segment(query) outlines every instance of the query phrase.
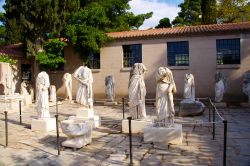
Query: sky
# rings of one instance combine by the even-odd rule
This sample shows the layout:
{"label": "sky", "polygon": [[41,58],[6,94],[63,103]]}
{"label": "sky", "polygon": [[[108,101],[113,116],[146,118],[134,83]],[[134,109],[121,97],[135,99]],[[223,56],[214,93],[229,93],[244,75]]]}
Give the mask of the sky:
{"label": "sky", "polygon": [[129,2],[131,8],[130,11],[131,11],[135,14],[140,14],[150,12],[152,11],[153,12],[153,16],[149,19],[148,18],[140,28],[141,29],[146,29],[155,27],[159,22],[159,20],[165,17],[168,17],[170,20],[171,21],[177,16],[180,9],[178,6],[180,3],[184,2],[184,0],[133,0]]}
{"label": "sky", "polygon": [[[144,24],[139,28],[142,29],[146,29],[154,27],[159,24],[159,20],[165,17],[167,17],[172,21],[177,15],[177,14],[180,10],[179,6],[177,5],[181,3],[185,0],[133,0],[129,2],[131,9],[129,10],[135,14],[141,14],[153,11],[153,16],[149,19],[144,22]],[[6,0],[0,0],[0,12],[2,12],[4,11],[2,7],[5,1]]]}

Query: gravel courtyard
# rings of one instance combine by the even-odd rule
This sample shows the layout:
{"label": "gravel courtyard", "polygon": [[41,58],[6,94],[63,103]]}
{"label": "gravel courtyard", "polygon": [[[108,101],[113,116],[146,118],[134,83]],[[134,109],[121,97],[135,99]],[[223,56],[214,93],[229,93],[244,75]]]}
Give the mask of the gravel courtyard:
{"label": "gravel courtyard", "polygon": [[[34,104],[27,108],[23,108],[23,124],[19,126],[19,112],[12,112],[8,114],[9,142],[9,146],[5,148],[5,135],[4,114],[0,114],[0,165],[86,165],[90,166],[103,165],[129,165],[129,138],[127,134],[121,133],[122,109],[122,105],[114,106],[108,106],[94,105],[95,114],[101,116],[102,124],[99,128],[93,130],[93,138],[92,143],[80,149],[75,150],[70,148],[61,148],[61,156],[57,156],[56,137],[56,131],[45,133],[35,132],[30,129],[31,119],[36,117],[36,113],[34,109]],[[148,143],[143,142],[143,134],[137,134],[132,136],[133,146],[133,161],[134,165],[164,165],[168,166],[181,165],[185,166],[192,165],[209,165],[218,166],[222,165],[223,159],[223,123],[219,122],[219,119],[216,115],[216,131],[215,140],[212,140],[212,123],[193,124],[188,123],[200,122],[208,122],[208,108],[203,115],[195,117],[176,118],[177,122],[183,123],[183,141],[182,145],[167,145]],[[228,128],[227,165],[238,166],[246,166],[250,165],[250,155],[249,151],[250,143],[250,108],[236,107],[231,107],[224,109],[219,109],[219,113],[228,121]],[[59,107],[59,119],[62,120],[66,119],[70,116],[74,115],[74,109],[81,106],[74,103],[63,102]],[[152,106],[147,106],[147,113],[150,119],[155,119],[155,108]],[[62,142],[67,137],[60,131],[60,141]],[[51,115],[55,115],[55,106],[50,107]],[[128,116],[126,111],[126,117]]]}

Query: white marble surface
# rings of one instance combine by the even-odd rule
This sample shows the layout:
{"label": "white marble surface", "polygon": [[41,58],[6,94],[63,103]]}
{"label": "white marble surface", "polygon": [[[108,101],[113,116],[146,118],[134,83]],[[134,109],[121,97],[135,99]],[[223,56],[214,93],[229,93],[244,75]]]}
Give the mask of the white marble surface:
{"label": "white marble surface", "polygon": [[[131,132],[134,133],[143,133],[144,128],[149,125],[152,124],[152,120],[148,119],[144,119],[146,120],[131,120]],[[122,119],[122,132],[125,133],[129,133],[129,127],[128,120],[124,119],[123,121]]]}
{"label": "white marble surface", "polygon": [[51,131],[56,130],[56,119],[54,118],[42,118],[38,119],[32,119],[31,124],[31,130],[36,131],[47,132]]}

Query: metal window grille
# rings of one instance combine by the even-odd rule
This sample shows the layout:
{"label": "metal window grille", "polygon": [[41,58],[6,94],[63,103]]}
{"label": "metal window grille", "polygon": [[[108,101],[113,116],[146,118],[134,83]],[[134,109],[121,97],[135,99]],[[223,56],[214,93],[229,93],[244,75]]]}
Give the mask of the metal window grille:
{"label": "metal window grille", "polygon": [[141,44],[134,44],[132,45],[123,45],[123,67],[131,67],[135,64],[133,63],[142,63],[142,49]]}
{"label": "metal window grille", "polygon": [[227,64],[240,64],[240,39],[238,38],[236,39],[217,39],[216,41],[217,59],[217,63],[218,65]]}
{"label": "metal window grille", "polygon": [[189,45],[188,41],[181,41],[179,42],[167,42],[167,49],[168,65],[171,66],[188,66],[189,64]]}
{"label": "metal window grille", "polygon": [[100,69],[100,53],[94,53],[90,52],[88,58],[88,65],[90,69]]}

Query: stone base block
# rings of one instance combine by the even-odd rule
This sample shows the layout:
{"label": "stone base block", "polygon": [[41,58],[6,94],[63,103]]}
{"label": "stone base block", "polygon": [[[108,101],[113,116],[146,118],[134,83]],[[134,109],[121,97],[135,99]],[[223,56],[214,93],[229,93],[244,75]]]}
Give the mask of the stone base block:
{"label": "stone base block", "polygon": [[172,127],[156,127],[152,125],[144,128],[144,141],[147,142],[156,142],[164,144],[182,144],[183,137],[182,132],[182,125],[180,124],[174,124],[174,126]]}
{"label": "stone base block", "polygon": [[215,107],[218,108],[226,108],[227,106],[228,105],[224,102],[217,102],[219,103],[214,103]]}
{"label": "stone base block", "polygon": [[32,100],[31,95],[23,95],[23,100],[22,101],[24,106],[28,106],[32,104]]}
{"label": "stone base block", "polygon": [[246,107],[250,108],[250,102],[246,102],[244,103],[240,103],[241,107]]}
{"label": "stone base block", "polygon": [[117,105],[117,102],[112,101],[114,102],[110,101],[105,101],[104,104],[104,106],[112,106]]}
{"label": "stone base block", "polygon": [[[147,126],[152,124],[152,121],[150,120],[131,120],[131,129],[132,131],[130,132],[135,133],[143,133],[144,128]],[[129,131],[128,120],[122,120],[122,132],[125,133],[129,133]]]}
{"label": "stone base block", "polygon": [[87,117],[82,117],[72,116],[68,118],[71,119],[77,119],[85,121],[93,121],[93,128],[97,128],[97,127],[101,126],[101,124],[100,117],[96,115],[94,115],[94,116],[89,118]]}
{"label": "stone base block", "polygon": [[92,138],[90,133],[90,136],[88,135],[79,136],[74,138],[67,138],[67,140],[63,142],[62,141],[62,146],[66,147],[77,148],[81,148],[86,145],[91,143],[92,142]]}
{"label": "stone base block", "polygon": [[79,118],[93,118],[94,116],[94,110],[92,109],[84,108],[80,108],[76,110],[76,117]]}
{"label": "stone base block", "polygon": [[51,131],[56,130],[56,119],[54,118],[46,118],[42,119],[32,119],[31,125],[31,129],[34,131],[48,132]]}
{"label": "stone base block", "polygon": [[200,101],[184,102],[187,100],[184,100],[180,102],[180,109],[177,113],[178,116],[183,116],[181,117],[190,116],[195,116],[202,115],[205,109],[205,105],[201,102]]}

